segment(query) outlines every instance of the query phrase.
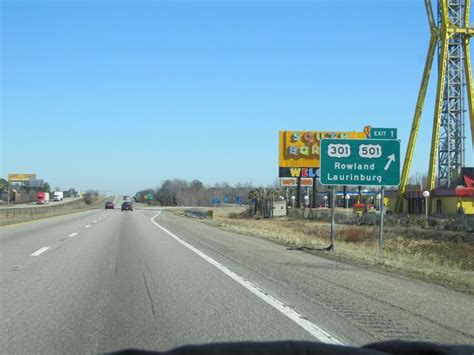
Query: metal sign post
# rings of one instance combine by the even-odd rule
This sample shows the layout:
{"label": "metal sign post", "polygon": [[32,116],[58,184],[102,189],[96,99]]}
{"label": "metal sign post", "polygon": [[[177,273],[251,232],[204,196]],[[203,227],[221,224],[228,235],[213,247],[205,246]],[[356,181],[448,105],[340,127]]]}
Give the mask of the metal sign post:
{"label": "metal sign post", "polygon": [[301,195],[301,180],[299,177],[297,181],[297,185],[296,202],[296,207],[299,208],[301,207],[300,203]]}
{"label": "metal sign post", "polygon": [[[320,147],[320,180],[321,184],[331,186],[331,242],[334,243],[335,237],[334,213],[335,195],[335,186],[359,186],[359,191],[361,186],[381,186],[379,245],[382,250],[384,246],[384,240],[383,231],[385,208],[383,200],[384,196],[385,186],[396,186],[400,184],[400,141],[392,139],[322,139]],[[396,129],[379,129],[377,136],[386,138],[396,136]]]}
{"label": "metal sign post", "polygon": [[317,189],[317,178],[315,178],[313,179],[312,196],[312,202],[311,204],[312,208],[316,208]]}
{"label": "metal sign post", "polygon": [[430,192],[426,190],[424,191],[423,192],[423,196],[425,200],[425,228],[428,228],[429,226],[429,200]]}
{"label": "metal sign post", "polygon": [[385,211],[384,200],[384,195],[385,187],[381,185],[381,189],[380,208],[380,220],[379,239],[379,248],[382,250],[384,247],[384,234],[383,236],[384,220]]}
{"label": "metal sign post", "polygon": [[292,216],[296,215],[295,214],[295,201],[296,197],[294,195],[291,197],[292,201]]}
{"label": "metal sign post", "polygon": [[331,186],[331,233],[331,242],[332,250],[334,250],[335,239],[336,235],[335,218],[335,186]]}

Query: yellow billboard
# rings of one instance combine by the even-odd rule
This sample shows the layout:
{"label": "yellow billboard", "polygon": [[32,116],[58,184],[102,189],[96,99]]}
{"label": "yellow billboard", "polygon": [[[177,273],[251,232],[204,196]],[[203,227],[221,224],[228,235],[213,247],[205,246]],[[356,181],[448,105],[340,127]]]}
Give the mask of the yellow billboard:
{"label": "yellow billboard", "polygon": [[30,180],[32,180],[36,178],[36,174],[8,174],[8,181],[11,182],[26,182]]}
{"label": "yellow billboard", "polygon": [[364,139],[368,137],[366,132],[357,132],[353,131],[349,132],[312,131],[279,131],[279,168],[320,168],[320,140],[324,138],[360,139]]}

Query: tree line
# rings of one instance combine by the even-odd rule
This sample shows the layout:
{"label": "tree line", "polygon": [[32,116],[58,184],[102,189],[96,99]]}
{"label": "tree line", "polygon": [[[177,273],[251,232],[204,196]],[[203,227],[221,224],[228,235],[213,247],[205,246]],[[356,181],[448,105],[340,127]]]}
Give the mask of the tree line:
{"label": "tree line", "polygon": [[169,179],[164,181],[154,189],[150,188],[139,191],[134,195],[137,202],[146,203],[151,205],[172,206],[208,206],[220,204],[244,204],[248,203],[249,192],[253,189],[250,183],[238,183],[233,186],[226,182],[218,183],[212,186],[206,186],[199,180],[188,181],[180,179]]}

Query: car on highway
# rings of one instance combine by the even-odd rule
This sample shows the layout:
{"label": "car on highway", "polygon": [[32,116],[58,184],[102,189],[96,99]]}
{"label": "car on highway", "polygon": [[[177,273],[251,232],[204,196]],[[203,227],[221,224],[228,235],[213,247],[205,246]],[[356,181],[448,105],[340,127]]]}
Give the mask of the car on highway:
{"label": "car on highway", "polygon": [[115,207],[113,202],[109,201],[105,203],[105,209],[114,209]]}
{"label": "car on highway", "polygon": [[121,211],[128,210],[133,211],[133,207],[131,203],[132,202],[123,202],[121,206]]}

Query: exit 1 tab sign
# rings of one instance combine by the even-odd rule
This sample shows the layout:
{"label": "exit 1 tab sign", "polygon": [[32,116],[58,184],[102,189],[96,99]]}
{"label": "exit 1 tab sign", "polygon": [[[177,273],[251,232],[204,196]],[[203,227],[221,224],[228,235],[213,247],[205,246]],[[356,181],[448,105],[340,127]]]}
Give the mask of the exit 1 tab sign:
{"label": "exit 1 tab sign", "polygon": [[397,129],[395,128],[380,128],[370,127],[369,136],[370,139],[397,139]]}

